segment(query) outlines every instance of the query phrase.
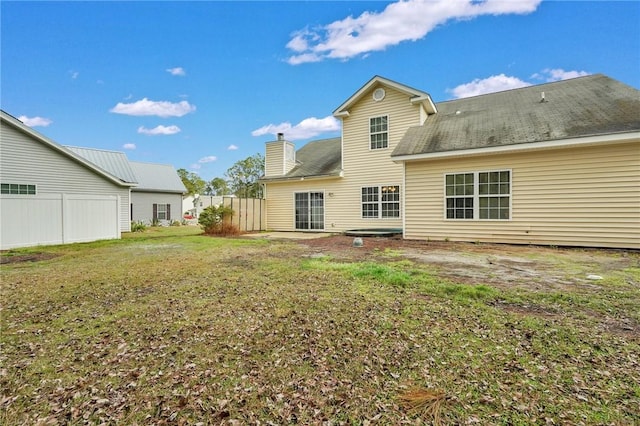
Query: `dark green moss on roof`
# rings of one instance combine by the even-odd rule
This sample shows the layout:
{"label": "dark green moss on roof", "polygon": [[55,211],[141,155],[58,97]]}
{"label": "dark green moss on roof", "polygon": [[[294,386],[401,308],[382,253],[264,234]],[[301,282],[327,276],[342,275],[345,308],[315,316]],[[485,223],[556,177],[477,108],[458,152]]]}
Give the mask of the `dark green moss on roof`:
{"label": "dark green moss on roof", "polygon": [[[409,128],[391,156],[413,155],[548,141],[635,131],[640,130],[640,91],[601,74],[589,76],[445,102],[437,103],[438,113],[428,117],[424,125]],[[544,91],[544,102],[541,96]]]}

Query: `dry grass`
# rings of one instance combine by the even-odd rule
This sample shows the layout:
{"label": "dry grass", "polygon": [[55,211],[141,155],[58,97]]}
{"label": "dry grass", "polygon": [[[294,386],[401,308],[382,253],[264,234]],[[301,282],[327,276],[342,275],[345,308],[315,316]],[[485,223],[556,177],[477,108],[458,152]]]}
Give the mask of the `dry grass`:
{"label": "dry grass", "polygon": [[[517,289],[457,282],[440,277],[432,265],[405,258],[400,250],[342,253],[291,242],[205,237],[194,227],[172,227],[125,235],[124,240],[13,251],[2,256],[26,260],[1,265],[0,424],[424,424],[640,424],[640,339],[635,318],[640,307],[638,255],[630,253],[623,266],[587,287],[564,288],[562,292],[527,291],[522,281]],[[592,260],[619,260],[618,252],[591,254]]]}
{"label": "dry grass", "polygon": [[433,390],[421,388],[413,388],[401,394],[398,398],[402,406],[410,413],[414,415],[418,415],[424,418],[431,419],[434,425],[438,426],[441,425],[441,412],[443,403],[446,401],[446,395],[444,391],[440,390]]}

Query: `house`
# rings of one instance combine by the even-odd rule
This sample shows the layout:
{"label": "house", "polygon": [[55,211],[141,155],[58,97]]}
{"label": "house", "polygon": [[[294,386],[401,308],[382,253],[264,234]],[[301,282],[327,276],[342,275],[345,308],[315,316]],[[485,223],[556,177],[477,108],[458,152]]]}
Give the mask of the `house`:
{"label": "house", "polygon": [[268,229],[287,231],[341,232],[355,229],[400,228],[407,239],[630,248],[640,248],[640,91],[603,75],[599,74],[435,104],[427,93],[379,76],[374,77],[334,111],[334,116],[342,120],[342,138],[310,142],[298,150],[282,135],[266,145],[264,185],[267,202],[266,217]]}
{"label": "house", "polygon": [[0,248],[5,249],[50,244],[58,244],[120,238],[121,231],[130,231],[129,209],[130,189],[134,183],[121,178],[98,166],[34,130],[4,111],[0,111]]}
{"label": "house", "polygon": [[168,224],[174,220],[182,220],[182,196],[186,189],[173,166],[161,164],[134,162],[129,160],[123,152],[81,147],[65,146],[70,150],[96,165],[125,181],[136,183],[131,189],[130,201],[127,211],[128,224],[132,221],[138,221],[150,224],[155,223]]}
{"label": "house", "polygon": [[184,213],[189,216],[193,218],[198,218],[204,209],[211,206],[220,206],[223,202],[223,196],[203,195],[197,194],[192,195],[188,195],[183,197],[182,204],[182,208]]}
{"label": "house", "polygon": [[132,189],[131,217],[133,221],[139,221],[147,223],[156,223],[169,224],[175,220],[182,221],[182,197],[187,191],[179,176],[173,166],[165,164],[156,164],[130,161],[130,164],[136,177],[138,185]]}

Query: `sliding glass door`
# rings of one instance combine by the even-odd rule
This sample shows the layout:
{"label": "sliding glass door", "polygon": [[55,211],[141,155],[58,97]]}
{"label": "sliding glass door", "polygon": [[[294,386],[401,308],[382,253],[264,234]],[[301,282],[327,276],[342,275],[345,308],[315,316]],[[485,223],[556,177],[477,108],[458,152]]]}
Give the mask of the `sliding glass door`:
{"label": "sliding glass door", "polygon": [[303,231],[312,230],[324,230],[324,192],[301,192],[295,194],[295,229]]}

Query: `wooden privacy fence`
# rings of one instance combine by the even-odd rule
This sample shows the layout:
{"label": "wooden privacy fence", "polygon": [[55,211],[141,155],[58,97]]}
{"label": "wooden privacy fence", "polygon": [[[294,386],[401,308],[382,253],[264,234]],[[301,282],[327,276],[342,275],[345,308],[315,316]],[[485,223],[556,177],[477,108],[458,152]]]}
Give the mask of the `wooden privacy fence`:
{"label": "wooden privacy fence", "polygon": [[223,205],[232,209],[233,215],[230,220],[232,224],[237,226],[241,232],[262,231],[266,229],[265,212],[266,200],[262,199],[227,197],[223,197]]}

